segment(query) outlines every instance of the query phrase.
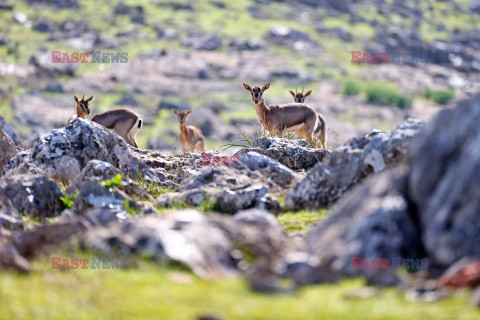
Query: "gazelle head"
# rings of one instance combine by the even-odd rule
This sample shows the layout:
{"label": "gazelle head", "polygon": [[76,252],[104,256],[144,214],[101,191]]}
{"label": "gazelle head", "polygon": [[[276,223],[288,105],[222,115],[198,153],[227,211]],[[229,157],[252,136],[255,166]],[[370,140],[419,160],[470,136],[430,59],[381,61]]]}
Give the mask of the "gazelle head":
{"label": "gazelle head", "polygon": [[77,112],[78,116],[82,116],[83,117],[90,114],[89,103],[91,101],[94,99],[94,95],[87,99],[84,98],[84,95],[80,100],[74,93],[74,100],[76,103]]}
{"label": "gazelle head", "polygon": [[266,84],[261,88],[257,86],[256,86],[252,89],[248,84],[244,83],[243,84],[244,88],[251,93],[252,97],[252,102],[256,105],[263,102],[264,100],[262,96],[265,90],[267,90],[270,86],[270,82]]}
{"label": "gazelle head", "polygon": [[181,126],[186,124],[186,120],[188,116],[193,110],[185,111],[176,111],[178,110],[171,108],[172,112],[177,115],[178,120]]}
{"label": "gazelle head", "polygon": [[302,89],[302,92],[297,92],[297,90],[296,89],[295,93],[291,90],[289,90],[290,93],[293,97],[296,103],[304,103],[306,97],[310,95],[313,92],[310,90],[308,91],[304,94]]}

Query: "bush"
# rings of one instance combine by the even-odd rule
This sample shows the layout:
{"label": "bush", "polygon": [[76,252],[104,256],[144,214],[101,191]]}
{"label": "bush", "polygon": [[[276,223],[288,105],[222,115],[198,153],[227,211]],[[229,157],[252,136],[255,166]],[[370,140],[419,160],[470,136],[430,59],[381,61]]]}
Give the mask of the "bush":
{"label": "bush", "polygon": [[455,95],[454,91],[450,90],[442,90],[434,91],[427,87],[423,92],[423,96],[428,99],[433,101],[438,104],[444,105],[448,103],[453,99]]}
{"label": "bush", "polygon": [[366,95],[366,102],[374,104],[383,105],[388,105],[395,106],[399,108],[404,109],[410,108],[414,97],[404,94],[400,93],[389,87],[377,84],[371,84],[367,86],[365,91]]}
{"label": "bush", "polygon": [[346,95],[356,95],[360,93],[361,89],[361,82],[358,80],[356,80],[349,78],[345,80],[343,86],[343,94]]}

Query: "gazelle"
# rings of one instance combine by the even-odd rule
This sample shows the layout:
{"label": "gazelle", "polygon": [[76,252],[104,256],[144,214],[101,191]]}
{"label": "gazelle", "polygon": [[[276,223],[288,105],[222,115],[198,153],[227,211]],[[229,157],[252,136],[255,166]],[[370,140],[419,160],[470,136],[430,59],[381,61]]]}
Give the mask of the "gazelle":
{"label": "gazelle", "polygon": [[291,90],[289,90],[289,92],[293,97],[296,103],[304,103],[306,97],[310,95],[312,92],[312,90],[307,91],[304,95],[303,93],[303,89],[301,93],[296,90],[295,93]]}
{"label": "gazelle", "polygon": [[200,129],[193,126],[189,126],[186,124],[188,115],[192,112],[192,110],[186,111],[178,111],[174,109],[171,109],[173,113],[177,116],[180,126],[179,138],[182,148],[183,153],[188,152],[204,152],[205,148],[204,137]]}
{"label": "gazelle", "polygon": [[76,104],[77,115],[72,115],[67,122],[67,124],[77,117],[84,118],[85,118],[85,116],[90,114],[89,103],[89,102],[93,100],[94,96],[93,94],[89,99],[84,99],[84,95],[80,100],[74,93],[74,100]]}
{"label": "gazelle", "polygon": [[92,119],[92,121],[102,125],[116,133],[120,136],[129,144],[136,148],[138,148],[135,137],[138,132],[142,126],[143,120],[140,116],[133,111],[129,109],[125,108],[117,108],[101,113],[96,114]]}
{"label": "gazelle", "polygon": [[266,105],[262,94],[271,86],[269,82],[261,88],[256,85],[253,89],[247,84],[243,83],[244,88],[250,92],[252,96],[252,102],[262,125],[269,133],[275,136],[281,136],[283,132],[296,132],[300,137],[306,139],[317,147],[317,139],[325,149],[326,147],[326,123],[322,116],[316,113],[314,109],[302,103],[292,103],[280,105]]}

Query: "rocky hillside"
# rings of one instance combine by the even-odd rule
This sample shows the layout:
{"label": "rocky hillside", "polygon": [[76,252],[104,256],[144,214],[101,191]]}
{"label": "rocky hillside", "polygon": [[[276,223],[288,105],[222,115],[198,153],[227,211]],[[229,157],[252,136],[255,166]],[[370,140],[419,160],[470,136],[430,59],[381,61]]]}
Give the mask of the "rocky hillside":
{"label": "rocky hillside", "polygon": [[[480,242],[479,189],[480,98],[478,94],[480,6],[476,1],[311,1],[307,0],[171,1],[56,1],[50,0],[0,1],[0,277],[7,270],[20,273],[38,273],[35,264],[48,254],[85,252],[113,261],[119,258],[137,262],[151,261],[155,268],[167,267],[210,280],[238,276],[257,292],[293,294],[312,284],[328,283],[337,289],[346,278],[359,277],[376,287],[395,286],[410,301],[435,301],[457,295],[456,289],[467,289],[473,305],[480,306]],[[263,95],[269,103],[294,102],[288,90],[314,92],[305,101],[327,119],[328,148],[315,148],[297,136],[272,137],[262,130],[250,96],[241,83],[273,84]],[[117,106],[126,106],[140,114],[145,122],[137,136],[140,149],[128,145],[119,135],[90,120],[92,115],[65,123],[75,111],[73,94],[96,95],[90,106],[93,114]],[[171,109],[194,110],[189,120],[205,134],[207,149],[204,153],[180,153],[179,128]],[[387,63],[367,62],[377,54],[388,53]],[[64,63],[78,54],[79,62]],[[364,298],[371,298],[378,291],[368,291]]]}
{"label": "rocky hillside", "polygon": [[[240,132],[254,137],[259,125],[248,95],[241,86],[242,81],[261,84],[271,80],[273,84],[266,97],[268,103],[282,103],[294,101],[286,89],[313,89],[313,94],[306,101],[327,118],[329,145],[336,146],[353,137],[370,132],[372,128],[390,130],[408,117],[428,119],[445,105],[462,96],[475,91],[480,58],[475,50],[478,45],[478,8],[474,1],[361,1],[263,1],[244,0],[232,2],[218,1],[153,1],[136,5],[114,1],[3,1],[0,10],[0,77],[1,115],[17,132],[19,141],[25,146],[52,128],[62,127],[74,111],[73,93],[96,95],[92,108],[95,113],[116,106],[128,106],[145,117],[146,125],[138,137],[141,148],[178,151],[177,126],[170,111],[172,107],[181,109],[194,108],[190,121],[201,128],[207,138],[210,149],[242,140]],[[390,53],[392,64],[366,64],[352,63],[352,51]],[[70,54],[89,54],[88,63],[51,63],[53,51]],[[129,60],[125,63],[116,63],[109,60],[91,63],[94,52],[123,55]]]}

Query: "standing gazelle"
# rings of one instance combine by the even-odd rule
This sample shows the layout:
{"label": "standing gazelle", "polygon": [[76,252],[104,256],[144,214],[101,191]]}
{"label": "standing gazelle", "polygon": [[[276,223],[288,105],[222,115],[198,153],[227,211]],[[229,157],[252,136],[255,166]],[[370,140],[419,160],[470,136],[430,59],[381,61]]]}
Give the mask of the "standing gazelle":
{"label": "standing gazelle", "polygon": [[247,84],[243,83],[244,88],[250,92],[252,96],[252,102],[262,125],[269,133],[275,136],[281,136],[283,132],[296,132],[301,138],[305,138],[316,147],[318,139],[322,146],[326,149],[326,123],[322,116],[316,113],[314,109],[302,103],[292,103],[280,105],[276,105],[266,106],[263,96],[264,91],[270,87],[270,82],[261,88],[256,85],[253,89]]}
{"label": "standing gazelle", "polygon": [[77,117],[81,118],[85,118],[85,116],[90,114],[89,103],[89,102],[93,100],[94,96],[93,94],[89,99],[84,99],[84,95],[80,100],[74,93],[74,100],[76,104],[77,115],[72,115],[67,122],[67,124]]}
{"label": "standing gazelle", "polygon": [[171,109],[173,113],[177,116],[180,126],[179,138],[182,148],[183,153],[188,152],[204,152],[205,148],[204,137],[200,129],[193,126],[189,126],[186,124],[188,115],[192,112],[192,110],[186,111],[178,111],[174,109]]}
{"label": "standing gazelle", "polygon": [[92,119],[92,121],[102,125],[116,133],[120,136],[129,144],[136,148],[138,148],[135,138],[136,135],[142,126],[143,120],[140,116],[133,111],[129,109],[125,108],[117,108],[101,113],[96,114]]}
{"label": "standing gazelle", "polygon": [[304,103],[306,97],[310,95],[312,92],[312,90],[307,91],[304,95],[303,93],[303,89],[302,92],[297,92],[297,90],[296,89],[295,93],[291,90],[289,90],[289,92],[293,97],[296,103]]}

